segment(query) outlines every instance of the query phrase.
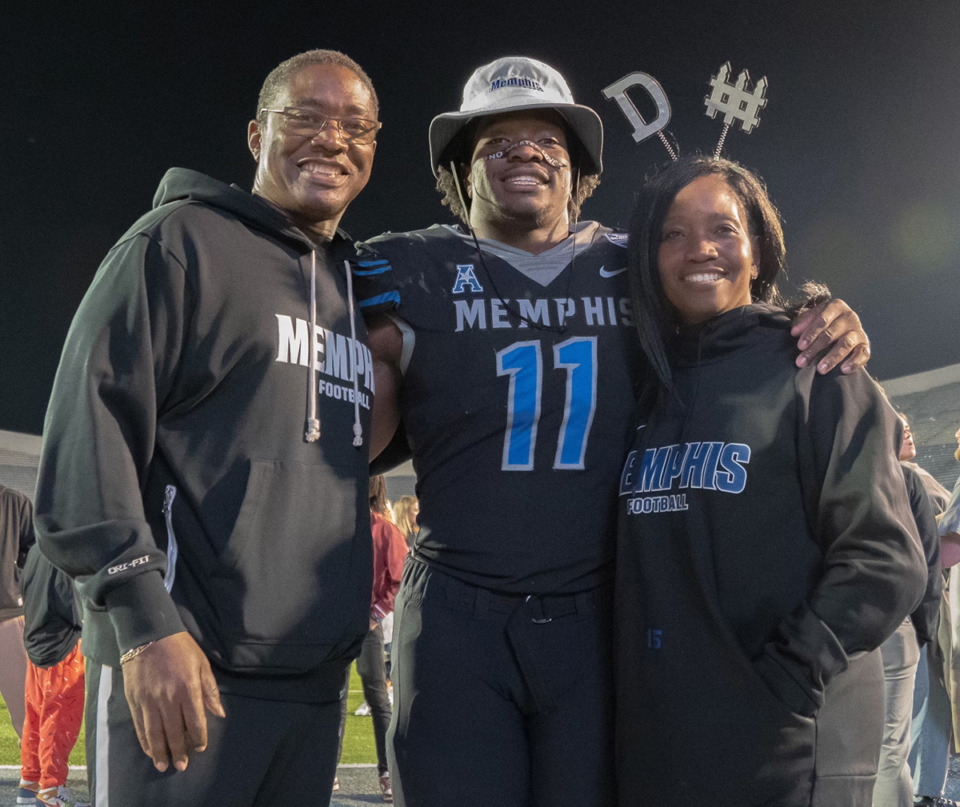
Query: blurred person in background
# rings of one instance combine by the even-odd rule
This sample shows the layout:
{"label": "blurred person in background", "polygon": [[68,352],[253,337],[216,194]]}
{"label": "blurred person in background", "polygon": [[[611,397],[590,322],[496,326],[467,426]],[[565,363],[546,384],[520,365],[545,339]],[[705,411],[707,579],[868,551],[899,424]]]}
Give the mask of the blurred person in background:
{"label": "blurred person in background", "polygon": [[[393,522],[404,537],[407,546],[411,551],[419,529],[418,521],[420,506],[417,497],[410,495],[403,495],[393,506]],[[382,623],[384,638],[385,659],[388,684],[388,693],[392,704],[393,701],[392,680],[392,644],[395,612],[391,611],[384,619]]]}
{"label": "blurred person in background", "polygon": [[909,761],[912,733],[912,714],[919,661],[931,647],[936,647],[943,583],[940,555],[940,546],[934,509],[917,466],[904,461],[915,458],[916,451],[907,416],[898,413],[903,429],[898,457],[904,477],[910,504],[927,563],[927,584],[923,599],[914,611],[881,646],[884,671],[884,732],[872,807],[904,807],[913,801],[914,788]]}
{"label": "blurred person in background", "polygon": [[[941,601],[939,640],[938,648],[929,648],[927,657],[921,660],[918,670],[913,709],[915,724],[910,759],[916,803],[925,807],[957,804],[943,797],[949,764],[952,739],[954,751],[960,750],[956,746],[960,721],[960,682],[957,675],[960,667],[960,564],[960,478],[949,495],[942,487],[930,494],[934,502],[944,502],[938,517],[942,565],[946,573],[945,594]],[[955,434],[958,444],[955,457],[960,462],[960,428]]]}
{"label": "blurred person in background", "polygon": [[936,514],[938,515],[943,512],[950,498],[950,494],[933,476],[914,461],[917,455],[917,449],[914,436],[907,415],[901,412],[899,416],[903,427],[903,440],[899,456],[901,465],[911,469],[918,474],[930,499]]}
{"label": "blurred person in background", "polygon": [[394,506],[395,523],[403,535],[408,546],[412,548],[418,531],[419,501],[415,496],[406,495],[401,497]]}
{"label": "blurred person in background", "polygon": [[26,677],[27,658],[24,646],[24,614],[23,601],[19,588],[19,580],[30,548],[35,542],[32,505],[27,497],[15,490],[0,485],[0,693],[9,711],[12,723],[18,737],[21,737],[25,714],[24,690]]}
{"label": "blurred person in background", "polygon": [[28,657],[26,689],[26,716],[21,747],[21,774],[17,805],[36,804],[45,807],[83,807],[67,786],[68,760],[79,735],[84,709],[84,662],[81,649],[82,612],[74,584],[70,577],[52,565],[35,546],[29,552],[21,580],[21,589],[25,611],[24,641]]}
{"label": "blurred person in background", "polygon": [[[360,655],[356,662],[366,702],[372,715],[378,764],[379,784],[383,801],[390,804],[393,800],[392,784],[386,756],[386,736],[392,714],[391,706],[387,691],[384,643],[382,622],[387,615],[392,613],[407,553],[407,546],[400,531],[387,517],[386,489],[383,475],[371,477],[369,487],[374,569],[370,621],[370,629],[363,642]],[[341,753],[346,720],[350,675],[349,668],[341,700],[340,740],[338,750],[338,763]],[[339,781],[335,779],[334,790],[339,789]]]}

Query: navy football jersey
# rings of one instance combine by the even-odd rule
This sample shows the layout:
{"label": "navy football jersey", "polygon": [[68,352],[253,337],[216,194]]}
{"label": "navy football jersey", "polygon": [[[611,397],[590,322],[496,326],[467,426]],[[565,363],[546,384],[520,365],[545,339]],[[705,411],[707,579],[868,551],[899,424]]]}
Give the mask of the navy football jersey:
{"label": "navy football jersey", "polygon": [[415,549],[428,564],[469,583],[508,593],[567,593],[590,588],[610,576],[615,534],[617,491],[640,362],[628,291],[626,236],[589,221],[579,225],[575,237],[537,257],[484,239],[482,261],[471,238],[448,226],[378,237],[360,249],[362,257],[390,262],[400,293],[399,319],[413,348],[403,374],[400,405],[416,472],[421,529]]}

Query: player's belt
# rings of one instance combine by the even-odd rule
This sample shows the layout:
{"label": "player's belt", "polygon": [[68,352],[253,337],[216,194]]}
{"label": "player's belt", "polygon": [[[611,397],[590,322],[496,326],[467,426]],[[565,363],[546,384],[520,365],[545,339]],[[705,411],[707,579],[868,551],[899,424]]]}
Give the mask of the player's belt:
{"label": "player's belt", "polygon": [[594,591],[588,591],[565,595],[521,595],[503,594],[486,591],[486,597],[478,598],[481,603],[485,598],[487,607],[493,611],[504,613],[513,613],[518,610],[528,613],[534,622],[547,621],[592,610],[595,604]]}
{"label": "player's belt", "polygon": [[521,616],[537,623],[544,623],[563,617],[594,612],[597,608],[609,604],[612,599],[612,583],[608,581],[592,589],[568,594],[517,594],[498,592],[471,584],[453,577],[434,567],[414,553],[409,559],[404,574],[406,583],[408,577],[413,589],[422,586],[433,595],[441,597],[448,605],[466,613],[479,615],[485,612]]}

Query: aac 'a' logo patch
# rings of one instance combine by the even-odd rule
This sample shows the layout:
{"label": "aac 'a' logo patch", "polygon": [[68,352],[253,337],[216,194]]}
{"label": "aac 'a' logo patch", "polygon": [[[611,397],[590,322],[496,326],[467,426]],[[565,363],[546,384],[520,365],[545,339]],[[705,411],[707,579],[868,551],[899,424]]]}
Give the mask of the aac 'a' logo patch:
{"label": "aac 'a' logo patch", "polygon": [[452,289],[452,294],[462,294],[467,290],[476,293],[483,293],[483,288],[476,275],[473,263],[465,265],[457,265],[457,276]]}
{"label": "aac 'a' logo patch", "polygon": [[610,243],[623,248],[627,248],[628,244],[628,233],[618,233],[614,232],[612,233],[608,233],[604,236]]}

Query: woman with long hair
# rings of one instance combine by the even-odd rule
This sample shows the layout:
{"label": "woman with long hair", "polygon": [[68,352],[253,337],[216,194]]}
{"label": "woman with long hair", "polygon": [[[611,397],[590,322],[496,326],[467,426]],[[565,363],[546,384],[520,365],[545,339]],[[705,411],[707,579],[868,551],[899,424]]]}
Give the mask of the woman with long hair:
{"label": "woman with long hair", "polygon": [[878,647],[913,609],[924,589],[926,571],[896,456],[897,417],[866,373],[816,375],[814,363],[797,373],[789,316],[780,305],[775,285],[785,261],[780,219],[758,176],[731,161],[689,156],[671,164],[644,183],[630,226],[630,268],[634,310],[644,354],[656,379],[640,402],[636,431],[621,477],[617,568],[617,763],[620,804],[653,807],[700,802],[720,807],[866,806],[871,802],[883,721],[883,672]]}
{"label": "woman with long hair", "polygon": [[405,495],[398,500],[394,506],[395,523],[405,537],[408,547],[412,547],[414,541],[419,530],[418,522],[419,508],[419,501],[415,496]]}

